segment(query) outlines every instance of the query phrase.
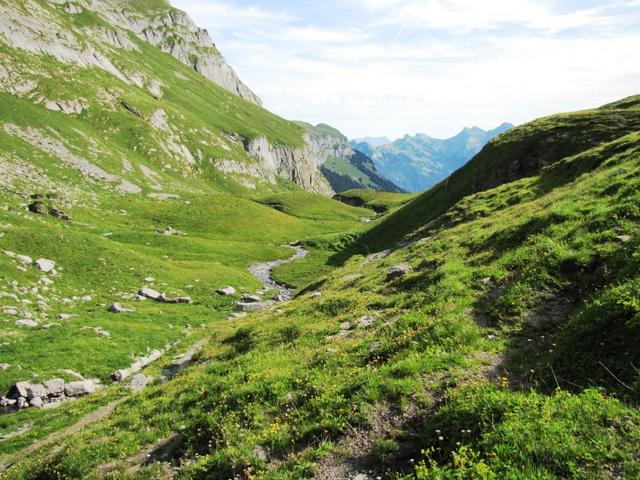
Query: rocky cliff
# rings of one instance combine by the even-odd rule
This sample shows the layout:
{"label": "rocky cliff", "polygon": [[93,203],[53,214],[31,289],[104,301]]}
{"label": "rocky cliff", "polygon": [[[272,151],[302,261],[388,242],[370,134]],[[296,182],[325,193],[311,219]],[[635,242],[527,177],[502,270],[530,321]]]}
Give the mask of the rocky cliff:
{"label": "rocky cliff", "polygon": [[392,192],[403,192],[400,188],[379,174],[372,160],[365,154],[351,147],[346,136],[336,129],[324,124],[315,126],[302,122],[297,123],[306,130],[305,139],[311,154],[319,168],[336,192],[341,192],[352,189],[363,189]]}
{"label": "rocky cliff", "polygon": [[[199,190],[235,190],[238,185],[253,190],[282,189],[291,183],[328,196],[334,193],[317,167],[322,164],[322,149],[308,139],[304,129],[261,108],[259,99],[243,84],[212,43],[207,32],[196,27],[186,14],[172,8],[163,0],[148,2],[127,2],[120,0],[27,0],[20,2],[0,0],[0,135],[5,137],[0,146],[0,161],[16,165],[38,155],[46,155],[50,164],[81,173],[84,180],[108,189],[115,184],[122,193],[164,197]],[[85,175],[90,171],[100,171],[102,175]]]}
{"label": "rocky cliff", "polygon": [[122,0],[91,0],[90,8],[98,12],[110,23],[131,30],[142,39],[168,53],[212,81],[235,94],[258,105],[262,105],[260,98],[243,83],[235,72],[226,62],[224,58],[215,46],[207,31],[198,27],[186,13],[169,7],[155,11],[149,17],[130,9],[124,8]]}

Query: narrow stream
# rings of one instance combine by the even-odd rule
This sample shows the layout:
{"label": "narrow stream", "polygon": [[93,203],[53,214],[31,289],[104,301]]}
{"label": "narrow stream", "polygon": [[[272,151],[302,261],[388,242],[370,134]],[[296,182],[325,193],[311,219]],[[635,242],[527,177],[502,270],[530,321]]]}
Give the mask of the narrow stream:
{"label": "narrow stream", "polygon": [[276,267],[291,263],[304,257],[310,253],[307,250],[300,246],[296,245],[286,245],[287,247],[295,250],[295,254],[289,258],[262,263],[255,264],[249,268],[250,273],[263,283],[264,287],[267,289],[277,289],[280,297],[283,301],[291,299],[293,296],[295,289],[288,285],[278,282],[272,278],[272,270]]}

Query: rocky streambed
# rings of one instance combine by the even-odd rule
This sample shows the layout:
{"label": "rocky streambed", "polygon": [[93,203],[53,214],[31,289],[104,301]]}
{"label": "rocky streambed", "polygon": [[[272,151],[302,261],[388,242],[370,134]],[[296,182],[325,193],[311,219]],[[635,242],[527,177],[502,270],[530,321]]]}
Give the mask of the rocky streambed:
{"label": "rocky streambed", "polygon": [[288,264],[303,258],[309,254],[307,250],[298,245],[291,244],[286,246],[295,250],[295,254],[289,258],[256,264],[249,268],[250,273],[263,283],[265,290],[276,289],[278,292],[278,301],[284,301],[291,299],[294,293],[294,288],[282,282],[276,281],[273,277],[273,269],[280,266]]}

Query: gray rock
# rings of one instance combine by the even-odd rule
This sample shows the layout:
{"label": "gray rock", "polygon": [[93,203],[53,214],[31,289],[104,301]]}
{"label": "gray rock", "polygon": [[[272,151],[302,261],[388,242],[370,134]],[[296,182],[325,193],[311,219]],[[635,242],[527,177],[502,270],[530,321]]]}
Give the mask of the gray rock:
{"label": "gray rock", "polygon": [[345,321],[340,324],[340,329],[344,331],[347,331],[352,329],[352,325],[351,322]]}
{"label": "gray rock", "polygon": [[24,255],[16,255],[15,258],[20,262],[24,264],[29,265],[33,264],[33,260],[31,257]]}
{"label": "gray rock", "polygon": [[152,300],[157,300],[161,298],[162,294],[153,289],[152,289],[148,287],[143,287],[139,290],[138,295],[139,295]]}
{"label": "gray rock", "polygon": [[31,383],[27,382],[17,382],[11,389],[13,393],[15,394],[11,396],[20,397],[27,397],[27,390]]}
{"label": "gray rock", "polygon": [[386,280],[389,281],[402,277],[408,274],[413,272],[413,269],[407,264],[400,264],[392,267],[388,270]]}
{"label": "gray rock", "polygon": [[20,396],[17,400],[16,404],[17,408],[21,409],[26,408],[28,407],[28,403],[25,397]]}
{"label": "gray rock", "polygon": [[368,328],[374,325],[375,321],[375,318],[371,316],[363,316],[358,319],[358,323],[361,328]]}
{"label": "gray rock", "polygon": [[234,287],[230,286],[222,288],[221,288],[216,291],[219,295],[228,296],[237,294],[236,293],[236,291]]}
{"label": "gray rock", "polygon": [[130,389],[134,392],[139,392],[144,390],[145,386],[155,379],[152,377],[148,377],[143,374],[136,374],[131,380],[129,385]]}
{"label": "gray rock", "polygon": [[240,302],[236,304],[236,310],[242,312],[258,312],[263,311],[267,309],[271,306],[271,303],[265,302],[259,303],[261,302],[252,302],[250,303]]}
{"label": "gray rock", "polygon": [[92,380],[85,380],[79,381],[69,382],[65,384],[64,391],[65,395],[70,397],[74,397],[86,395],[93,393],[97,389],[96,383]]}
{"label": "gray rock", "polygon": [[193,302],[192,298],[187,296],[170,298],[172,297],[167,297],[163,294],[156,300],[163,303],[172,304],[189,304],[193,303]]}
{"label": "gray rock", "polygon": [[17,402],[17,400],[16,399],[12,399],[2,396],[4,397],[0,397],[0,407],[7,407],[15,405]]}
{"label": "gray rock", "polygon": [[309,297],[310,298],[317,298],[321,296],[322,294],[322,292],[318,291],[314,291],[316,292],[312,292],[308,295]]}
{"label": "gray rock", "polygon": [[31,400],[37,397],[47,397],[47,391],[44,385],[40,384],[28,384],[26,388],[27,393],[26,397]]}
{"label": "gray rock", "polygon": [[43,399],[40,397],[34,397],[34,398],[30,400],[29,405],[30,403],[30,406],[38,408],[42,408],[42,407],[44,403]]}
{"label": "gray rock", "polygon": [[24,319],[15,322],[15,325],[19,327],[26,328],[35,328],[40,327],[38,323],[32,320]]}
{"label": "gray rock", "polygon": [[52,379],[44,382],[43,383],[47,393],[50,396],[58,396],[64,393],[65,384],[64,380],[60,379]]}
{"label": "gray rock", "polygon": [[78,315],[69,314],[60,313],[57,317],[58,319],[63,321],[67,321],[74,317],[77,317]]}
{"label": "gray rock", "polygon": [[135,311],[132,309],[123,307],[120,303],[116,302],[109,306],[108,311],[112,313],[129,313]]}
{"label": "gray rock", "polygon": [[246,303],[257,303],[261,301],[262,300],[260,296],[256,295],[245,295],[241,298],[241,302]]}
{"label": "gray rock", "polygon": [[39,270],[45,273],[48,273],[55,269],[55,262],[47,259],[41,258],[34,262],[34,266]]}

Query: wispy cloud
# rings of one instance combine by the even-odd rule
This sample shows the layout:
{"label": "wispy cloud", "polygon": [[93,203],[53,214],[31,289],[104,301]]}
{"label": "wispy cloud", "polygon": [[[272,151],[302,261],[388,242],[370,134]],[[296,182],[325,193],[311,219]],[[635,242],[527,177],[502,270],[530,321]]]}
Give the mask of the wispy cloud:
{"label": "wispy cloud", "polygon": [[264,0],[258,6],[254,0],[175,0],[175,6],[187,10],[200,26],[207,27],[221,50],[247,83],[265,100],[266,107],[288,118],[333,124],[351,136],[376,135],[399,136],[405,133],[425,132],[435,135],[449,135],[465,125],[478,124],[488,129],[504,121],[521,122],[559,111],[592,106],[640,91],[640,56],[636,55],[640,39],[640,0],[499,0],[328,0],[324,2],[287,2],[283,0]]}

